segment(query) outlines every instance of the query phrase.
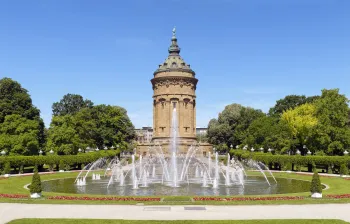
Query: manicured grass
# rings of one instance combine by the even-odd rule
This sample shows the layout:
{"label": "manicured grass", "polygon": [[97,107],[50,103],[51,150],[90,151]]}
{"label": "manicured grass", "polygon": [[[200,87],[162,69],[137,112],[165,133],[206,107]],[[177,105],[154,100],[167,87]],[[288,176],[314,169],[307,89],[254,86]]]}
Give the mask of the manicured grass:
{"label": "manicured grass", "polygon": [[[141,202],[147,205],[230,205],[269,204],[314,204],[337,203],[350,203],[350,199],[329,199],[325,198],[321,199],[312,199],[309,192],[302,193],[297,193],[273,195],[260,195],[261,197],[272,196],[303,196],[308,198],[301,200],[258,201],[192,201],[192,196],[158,196],[162,198],[162,202],[147,202],[149,201]],[[37,204],[136,204],[136,201],[111,201],[67,200],[51,200],[45,199],[45,196],[79,196],[102,197],[110,197],[105,195],[97,195],[75,194],[48,192],[43,192],[44,198],[40,199],[18,199],[0,198],[0,202],[30,203]],[[29,190],[25,190],[23,186],[30,183],[32,176],[22,176],[18,177],[11,177],[8,179],[0,179],[0,193],[7,194],[29,194]],[[332,194],[332,195],[345,194],[350,194],[350,181],[339,177],[321,177],[321,182],[328,185],[330,188],[323,191],[323,195]],[[41,181],[45,180],[76,177],[79,174],[76,172],[67,172],[63,173],[60,173],[41,175]],[[274,173],[274,176],[278,178],[291,178],[311,181],[312,176],[290,173]],[[224,197],[252,197],[252,195],[244,196],[233,195],[229,196],[221,196]],[[248,175],[258,175],[258,172],[249,172]]]}
{"label": "manicured grass", "polygon": [[87,224],[85,223],[92,224],[344,224],[348,222],[340,220],[218,220],[202,221],[198,220],[194,221],[193,220],[189,221],[184,221],[180,220],[176,221],[156,221],[144,220],[140,221],[128,220],[96,220],[90,219],[92,220],[82,219],[23,219],[19,220],[15,220],[8,223],[11,224]]}

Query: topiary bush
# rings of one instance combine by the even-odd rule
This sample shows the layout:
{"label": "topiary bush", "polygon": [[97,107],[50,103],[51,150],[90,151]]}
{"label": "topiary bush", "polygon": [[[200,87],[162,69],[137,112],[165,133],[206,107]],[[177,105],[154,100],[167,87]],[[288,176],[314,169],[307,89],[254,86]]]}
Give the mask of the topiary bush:
{"label": "topiary bush", "polygon": [[34,173],[32,179],[32,181],[29,187],[30,191],[30,193],[40,193],[42,192],[41,179],[39,174],[38,171],[37,167],[34,168]]}
{"label": "topiary bush", "polygon": [[316,170],[317,169],[314,169],[314,173],[312,177],[312,180],[310,190],[312,194],[315,193],[322,193],[322,187],[320,179],[318,174]]}
{"label": "topiary bush", "polygon": [[3,174],[5,175],[6,174],[10,174],[11,170],[11,166],[9,162],[6,162],[4,165]]}
{"label": "topiary bush", "polygon": [[347,165],[343,163],[342,165],[341,163],[340,170],[340,175],[348,175],[349,173],[349,171]]}

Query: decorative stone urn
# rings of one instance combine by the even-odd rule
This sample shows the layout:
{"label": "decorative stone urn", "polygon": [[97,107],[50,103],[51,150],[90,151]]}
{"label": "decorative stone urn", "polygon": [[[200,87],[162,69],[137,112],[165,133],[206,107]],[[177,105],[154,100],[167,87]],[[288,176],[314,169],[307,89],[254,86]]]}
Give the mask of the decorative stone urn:
{"label": "decorative stone urn", "polygon": [[43,195],[40,193],[32,193],[30,196],[30,197],[36,199],[34,198],[39,198]]}
{"label": "decorative stone urn", "polygon": [[311,197],[314,198],[322,198],[322,193],[312,193]]}

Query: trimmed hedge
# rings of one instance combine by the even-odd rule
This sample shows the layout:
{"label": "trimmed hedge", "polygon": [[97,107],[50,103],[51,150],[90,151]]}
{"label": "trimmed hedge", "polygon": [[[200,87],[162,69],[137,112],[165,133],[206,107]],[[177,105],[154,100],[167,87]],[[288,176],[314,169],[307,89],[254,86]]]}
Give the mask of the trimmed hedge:
{"label": "trimmed hedge", "polygon": [[35,156],[4,156],[0,157],[0,167],[4,168],[6,164],[10,164],[11,167],[19,167],[17,168],[28,166],[41,166],[45,164],[52,167],[56,164],[60,164],[60,161],[63,161],[66,166],[64,168],[68,165],[83,164],[87,164],[96,160],[103,157],[113,157],[119,155],[119,150],[108,150],[110,151],[105,151],[93,152],[75,155],[57,155]]}
{"label": "trimmed hedge", "polygon": [[340,169],[340,175],[348,175],[349,174],[348,167],[347,168],[346,164],[341,164]]}
{"label": "trimmed hedge", "polygon": [[252,158],[253,160],[262,162],[267,165],[274,164],[280,167],[288,166],[288,169],[291,164],[295,165],[294,169],[300,169],[300,166],[308,166],[312,167],[314,163],[318,166],[324,166],[331,167],[336,166],[340,167],[343,163],[347,168],[350,163],[350,156],[316,156],[286,155],[274,155],[270,153],[266,153],[256,152],[252,153],[248,151],[244,150],[234,150],[234,149],[230,151],[231,156],[235,156],[239,159],[248,159]]}
{"label": "trimmed hedge", "polygon": [[11,167],[9,162],[6,162],[4,166],[3,172],[4,176],[6,174],[10,174],[11,170]]}

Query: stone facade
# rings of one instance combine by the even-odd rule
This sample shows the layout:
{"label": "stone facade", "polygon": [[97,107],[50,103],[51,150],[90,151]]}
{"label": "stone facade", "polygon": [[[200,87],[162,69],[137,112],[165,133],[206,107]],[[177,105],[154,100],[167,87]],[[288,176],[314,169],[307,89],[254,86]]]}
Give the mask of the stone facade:
{"label": "stone facade", "polygon": [[153,137],[153,131],[152,127],[143,127],[139,129],[135,129],[136,136],[136,140],[138,144],[145,143],[150,143]]}
{"label": "stone facade", "polygon": [[[176,112],[178,124],[177,134],[178,132],[179,153],[186,153],[190,146],[198,144],[196,140],[196,95],[195,93],[198,80],[195,77],[195,73],[191,68],[180,56],[180,49],[177,43],[177,39],[175,35],[175,31],[173,31],[173,35],[171,41],[171,45],[168,49],[169,53],[168,57],[163,64],[159,65],[159,68],[154,72],[154,76],[151,81],[153,90],[153,134],[152,143],[161,145],[164,152],[168,152],[171,133],[173,110],[176,107]],[[147,150],[149,144],[143,144],[138,146],[138,150],[143,152]],[[206,152],[211,147],[205,147]]]}
{"label": "stone facade", "polygon": [[[140,128],[134,129],[136,134],[136,140],[137,144],[151,143],[153,136],[153,128],[151,127],[144,127]],[[205,137],[207,133],[207,128],[196,127],[196,136],[200,143],[201,142],[200,139]]]}

